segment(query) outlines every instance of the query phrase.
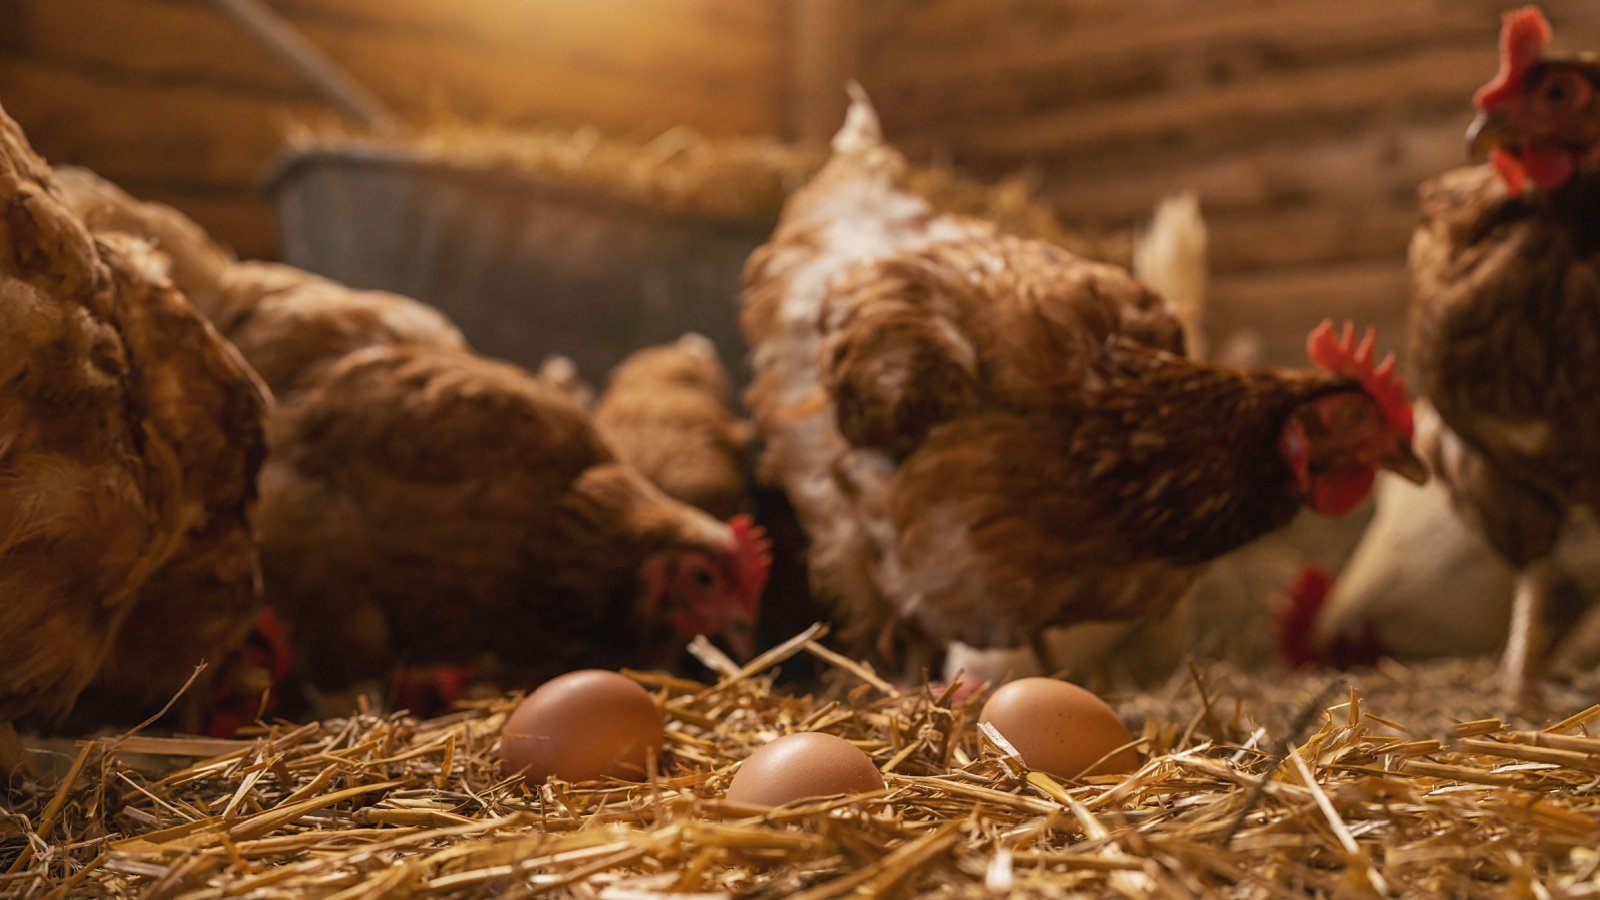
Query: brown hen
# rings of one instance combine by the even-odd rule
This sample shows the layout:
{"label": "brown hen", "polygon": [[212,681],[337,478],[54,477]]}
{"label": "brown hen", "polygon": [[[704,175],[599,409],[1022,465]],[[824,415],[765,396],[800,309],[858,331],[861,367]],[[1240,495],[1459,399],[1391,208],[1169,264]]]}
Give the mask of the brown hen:
{"label": "brown hen", "polygon": [[1505,659],[1505,688],[1520,700],[1545,646],[1543,622],[1551,577],[1551,556],[1575,509],[1600,502],[1600,366],[1600,147],[1600,64],[1591,57],[1556,57],[1543,53],[1551,28],[1538,9],[1528,6],[1504,17],[1500,73],[1474,98],[1480,114],[1468,133],[1473,150],[1492,152],[1493,164],[1449,172],[1421,188],[1423,219],[1411,244],[1412,308],[1410,350],[1419,388],[1443,420],[1431,461],[1460,508],[1518,574]]}
{"label": "brown hen", "polygon": [[726,524],[665,495],[610,452],[587,413],[559,389],[516,367],[445,348],[395,346],[357,351],[323,368],[311,383],[283,404],[272,424],[272,455],[262,477],[261,535],[269,598],[291,621],[298,669],[322,686],[341,687],[387,676],[397,663],[469,663],[491,655],[527,682],[580,666],[659,665],[675,657],[695,633],[745,635],[753,619],[767,564],[759,537],[742,519]]}
{"label": "brown hen", "polygon": [[865,98],[858,96],[826,169],[789,201],[775,235],[747,265],[744,320],[756,377],[747,397],[767,446],[763,472],[784,485],[812,541],[810,567],[814,585],[838,602],[847,631],[888,651],[905,644],[918,666],[952,638],[976,647],[1023,646],[1048,625],[1149,614],[1174,604],[1208,561],[1288,522],[1303,505],[1341,515],[1367,495],[1377,468],[1387,464],[1421,477],[1408,445],[1410,409],[1387,368],[1372,366],[1371,349],[1321,330],[1313,341],[1314,355],[1334,372],[1243,371],[1185,359],[1180,324],[1160,299],[1118,268],[1087,262],[1051,245],[1002,235],[982,221],[937,213],[904,189],[905,162],[884,144]]}
{"label": "brown hen", "polygon": [[49,727],[71,714],[75,725],[92,726],[140,718],[173,696],[203,660],[214,664],[245,637],[259,606],[258,564],[249,524],[257,470],[264,453],[265,390],[233,348],[176,292],[147,244],[124,236],[93,236],[66,206],[49,167],[32,152],[16,124],[0,112],[0,381],[8,387],[0,396],[0,597],[6,624],[0,631],[0,723],[24,719]]}
{"label": "brown hen", "polygon": [[637,351],[621,362],[609,375],[607,387],[594,411],[596,427],[617,454],[669,495],[724,519],[741,512],[747,504],[747,457],[752,436],[749,424],[738,419],[729,408],[733,388],[709,338],[691,333],[673,343]]}

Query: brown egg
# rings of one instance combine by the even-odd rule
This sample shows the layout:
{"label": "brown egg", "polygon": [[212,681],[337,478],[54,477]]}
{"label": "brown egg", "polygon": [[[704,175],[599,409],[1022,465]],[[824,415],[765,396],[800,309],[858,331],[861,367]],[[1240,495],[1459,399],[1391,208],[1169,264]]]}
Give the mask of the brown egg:
{"label": "brown egg", "polygon": [[505,775],[523,772],[528,786],[537,787],[553,776],[569,782],[589,781],[605,776],[642,781],[647,775],[647,755],[660,754],[664,740],[663,720],[652,698],[640,685],[614,672],[590,669],[571,672],[548,681],[523,700],[509,718],[501,733],[500,756]]}
{"label": "brown egg", "polygon": [[881,773],[864,752],[843,739],[824,733],[802,732],[785,736],[766,745],[751,754],[738,769],[727,791],[727,801],[753,806],[779,806],[806,799],[842,794],[852,794],[883,790],[884,784]]}
{"label": "brown egg", "polygon": [[[1139,766],[1137,756],[1131,747],[1123,747],[1132,741],[1131,733],[1116,712],[1095,694],[1068,682],[1035,676],[1010,682],[998,689],[987,701],[979,714],[979,723],[990,723],[1014,746],[1028,767],[1065,779],[1091,775],[1130,773]],[[1118,751],[1099,765],[1095,763],[1114,751]]]}

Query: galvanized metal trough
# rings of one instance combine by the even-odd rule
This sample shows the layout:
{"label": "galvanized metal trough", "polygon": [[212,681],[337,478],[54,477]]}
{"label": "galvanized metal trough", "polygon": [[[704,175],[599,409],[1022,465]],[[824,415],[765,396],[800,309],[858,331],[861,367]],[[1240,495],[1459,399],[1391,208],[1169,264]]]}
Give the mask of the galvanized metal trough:
{"label": "galvanized metal trough", "polygon": [[713,339],[738,382],[744,381],[744,344],[737,325],[737,298],[744,259],[771,233],[772,221],[736,221],[661,211],[572,185],[546,183],[513,171],[464,167],[418,157],[396,147],[312,144],[289,153],[270,181],[281,217],[285,260],[356,287],[389,290],[434,304],[454,320],[479,352],[534,367],[550,352],[570,356],[587,379],[596,380],[631,350],[695,331]]}

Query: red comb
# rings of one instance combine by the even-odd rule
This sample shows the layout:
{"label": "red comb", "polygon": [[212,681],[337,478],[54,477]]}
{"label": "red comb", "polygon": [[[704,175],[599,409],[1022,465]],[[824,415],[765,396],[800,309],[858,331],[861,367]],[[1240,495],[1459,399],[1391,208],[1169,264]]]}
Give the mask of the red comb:
{"label": "red comb", "polygon": [[272,686],[264,703],[258,694],[242,692],[242,686],[226,677],[213,686],[210,705],[202,730],[210,737],[231,738],[238,730],[255,722],[258,713],[270,713],[278,706],[279,689],[287,679],[290,661],[287,629],[271,607],[264,607],[240,651],[249,663],[268,672]]}
{"label": "red comb", "polygon": [[402,669],[396,679],[394,708],[407,710],[416,716],[425,718],[447,712],[456,701],[462,697],[473,680],[468,667],[456,665],[436,665],[438,666]]}
{"label": "red comb", "polygon": [[763,529],[747,515],[739,515],[728,521],[734,536],[734,554],[738,579],[737,592],[748,609],[754,614],[765,586],[771,561],[770,544]]}
{"label": "red comb", "polygon": [[1308,337],[1308,355],[1312,362],[1333,373],[1355,379],[1378,404],[1393,427],[1409,441],[1414,433],[1413,411],[1406,393],[1402,377],[1395,373],[1396,357],[1392,352],[1380,364],[1374,365],[1376,330],[1369,326],[1358,346],[1355,341],[1355,325],[1347,321],[1341,336],[1336,336],[1332,320],[1324,320]]}
{"label": "red comb", "polygon": [[1301,571],[1274,623],[1281,660],[1292,669],[1320,665],[1343,669],[1373,665],[1388,654],[1370,621],[1359,622],[1353,627],[1348,626],[1319,645],[1315,637],[1323,610],[1329,600],[1333,585],[1332,575],[1320,566],[1306,565]]}
{"label": "red comb", "polygon": [[1289,668],[1300,668],[1319,662],[1319,655],[1313,643],[1313,635],[1318,615],[1326,601],[1332,585],[1332,575],[1325,569],[1312,564],[1302,568],[1294,586],[1289,590],[1286,601],[1274,624],[1281,659]]}
{"label": "red comb", "polygon": [[1552,29],[1547,19],[1537,6],[1527,6],[1504,13],[1500,38],[1500,67],[1494,79],[1475,93],[1474,102],[1479,109],[1485,109],[1506,99],[1520,89],[1523,77],[1538,59],[1544,46],[1552,38]]}

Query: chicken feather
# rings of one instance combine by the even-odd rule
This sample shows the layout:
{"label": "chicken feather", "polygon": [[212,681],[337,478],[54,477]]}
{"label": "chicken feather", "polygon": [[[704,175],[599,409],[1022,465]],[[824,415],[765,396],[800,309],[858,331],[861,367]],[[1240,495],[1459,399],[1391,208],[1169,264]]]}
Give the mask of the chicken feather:
{"label": "chicken feather", "polygon": [[442,313],[415,300],[386,292],[356,290],[294,267],[270,262],[240,261],[180,212],[162,204],[139,200],[85,169],[67,168],[60,175],[63,196],[79,216],[95,231],[128,233],[148,240],[169,262],[172,280],[238,349],[278,396],[288,396],[314,368],[364,347],[397,343],[464,348],[466,340]]}
{"label": "chicken feather", "polygon": [[734,565],[740,530],[668,497],[612,454],[585,411],[559,389],[516,367],[442,347],[372,347],[337,360],[286,404],[272,423],[273,454],[262,476],[261,532],[269,595],[295,627],[297,668],[322,685],[342,686],[385,674],[402,658],[418,664],[462,662],[491,653],[530,682],[576,667],[670,663],[689,638],[676,626],[671,605],[651,596],[641,573],[657,555],[693,553],[728,562],[727,582],[752,607],[762,585],[743,583]]}
{"label": "chicken feather", "polygon": [[576,665],[647,665],[670,661],[692,634],[748,627],[765,577],[764,540],[740,518],[726,524],[666,496],[611,452],[590,417],[554,380],[475,356],[443,314],[417,301],[377,291],[358,291],[284,265],[239,262],[176,210],[135,199],[89,172],[68,176],[66,197],[98,229],[142,235],[170,258],[173,276],[280,393],[269,427],[270,456],[261,476],[260,538],[267,597],[287,622],[293,674],[326,689],[362,688],[406,664],[458,666],[493,658],[524,685]]}
{"label": "chicken feather", "polygon": [[[610,373],[606,389],[594,411],[595,424],[613,450],[666,493],[721,518],[733,517],[747,505],[747,456],[752,437],[749,424],[737,419],[729,408],[733,388],[710,340],[699,334],[689,334],[670,344],[645,348],[628,356]],[[542,378],[558,374],[541,371]]]}
{"label": "chicken feather", "polygon": [[[1055,246],[1002,234],[987,222],[938,212],[905,188],[906,162],[883,141],[871,107],[859,92],[827,166],[788,203],[772,240],[753,255],[746,269],[743,325],[756,376],[746,396],[766,443],[762,476],[783,484],[811,541],[810,578],[837,605],[846,635],[925,664],[951,639],[979,648],[1024,644],[1046,626],[1135,617],[1171,607],[1210,560],[1283,525],[1309,500],[1342,512],[1367,492],[1379,453],[1327,449],[1358,419],[1373,443],[1410,461],[1406,425],[1385,372],[1244,371],[1186,359],[1182,324],[1161,299],[1120,269],[1078,258]],[[1326,492],[1308,466],[1339,471]],[[1354,403],[1349,422],[1330,411]],[[1365,393],[1359,377],[1384,396]],[[1372,368],[1359,354],[1349,364]]]}
{"label": "chicken feather", "polygon": [[17,124],[0,112],[0,378],[7,386],[0,408],[0,593],[7,617],[0,642],[0,720],[31,720],[50,726],[69,714],[92,724],[135,719],[172,696],[202,660],[214,663],[244,636],[261,601],[250,516],[264,444],[265,389],[236,352],[173,287],[146,243],[123,236],[93,236],[67,207],[48,166],[33,153]]}

